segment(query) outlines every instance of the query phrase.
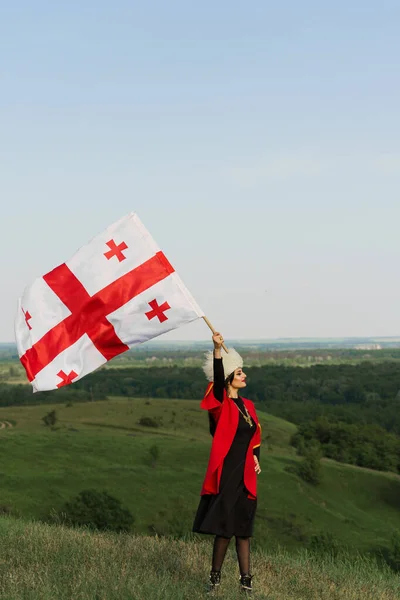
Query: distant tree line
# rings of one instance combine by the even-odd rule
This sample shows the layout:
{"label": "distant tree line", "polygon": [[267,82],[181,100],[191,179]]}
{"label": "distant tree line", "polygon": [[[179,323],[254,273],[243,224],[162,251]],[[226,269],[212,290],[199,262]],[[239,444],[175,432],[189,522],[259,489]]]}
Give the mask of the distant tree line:
{"label": "distant tree line", "polygon": [[[380,363],[362,363],[355,365],[316,365],[309,368],[273,366],[252,367],[247,369],[248,383],[245,394],[258,403],[259,408],[297,424],[313,421],[321,416],[325,416],[331,421],[352,424],[378,425],[390,432],[400,435],[400,369],[396,362],[387,361]],[[140,397],[175,398],[201,400],[207,383],[200,368],[154,367],[150,369],[116,369],[104,368],[78,381],[73,387],[87,391],[91,390],[95,396],[99,394]]]}
{"label": "distant tree line", "polygon": [[400,472],[400,438],[375,425],[360,425],[337,422],[332,423],[325,417],[320,417],[314,421],[301,424],[291,440],[293,446],[297,448],[300,455],[306,455],[312,448],[321,452],[324,456],[338,461],[378,470]]}
{"label": "distant tree line", "polygon": [[[306,368],[274,366],[253,367],[246,369],[248,384],[245,395],[257,402],[260,409],[298,424],[307,423],[323,416],[334,422],[353,424],[378,425],[390,432],[400,435],[400,369],[396,362],[387,361],[380,363],[362,363],[355,365],[317,365]],[[200,367],[169,367],[135,368],[103,368],[69,386],[54,391],[32,394],[31,386],[0,384],[0,406],[29,404],[85,401],[113,396],[169,398],[201,400],[207,383]]]}
{"label": "distant tree line", "polygon": [[252,371],[250,383],[253,393],[251,397],[259,401],[265,411],[298,424],[307,423],[325,415],[329,421],[360,425],[378,425],[389,432],[400,435],[400,369],[397,363],[388,361],[381,363],[361,363],[357,365],[318,365],[305,369],[293,367],[282,368],[274,367],[266,369],[263,385],[260,377]]}
{"label": "distant tree line", "polygon": [[[31,385],[24,385],[4,384],[0,383],[0,406],[15,406],[41,404],[70,403],[86,402],[94,399],[93,394],[91,390],[80,389],[73,386],[63,387],[62,389],[45,392],[40,392],[33,394]],[[95,399],[102,400],[106,398],[105,394],[98,391]]]}

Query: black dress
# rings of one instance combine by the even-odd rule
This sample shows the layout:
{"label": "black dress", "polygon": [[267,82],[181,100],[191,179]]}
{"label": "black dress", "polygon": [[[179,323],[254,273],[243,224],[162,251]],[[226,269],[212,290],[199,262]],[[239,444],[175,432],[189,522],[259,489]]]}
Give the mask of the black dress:
{"label": "black dress", "polygon": [[[253,536],[253,524],[258,500],[248,498],[248,492],[244,485],[244,469],[247,451],[251,439],[255,431],[255,425],[254,420],[251,428],[239,412],[238,427],[230,449],[224,460],[220,483],[219,493],[202,495],[193,525],[193,532],[211,534],[229,538],[233,536],[248,537]],[[214,397],[222,403],[224,386],[224,375],[222,359],[214,359]],[[246,414],[242,398],[232,399],[242,412]],[[259,447],[253,452],[259,457]]]}

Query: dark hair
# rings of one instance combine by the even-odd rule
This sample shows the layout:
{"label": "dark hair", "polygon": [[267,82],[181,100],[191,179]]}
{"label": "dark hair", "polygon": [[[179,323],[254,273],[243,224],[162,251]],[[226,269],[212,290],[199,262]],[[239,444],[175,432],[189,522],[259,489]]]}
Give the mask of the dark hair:
{"label": "dark hair", "polygon": [[235,374],[235,371],[233,371],[225,380],[225,388],[226,392],[228,392],[229,386],[232,382],[234,378]]}

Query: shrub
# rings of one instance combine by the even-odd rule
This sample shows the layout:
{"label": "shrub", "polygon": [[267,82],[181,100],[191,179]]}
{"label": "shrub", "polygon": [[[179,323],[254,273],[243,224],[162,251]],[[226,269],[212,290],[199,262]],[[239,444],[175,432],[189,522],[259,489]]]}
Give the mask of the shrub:
{"label": "shrub", "polygon": [[138,422],[139,425],[143,426],[156,428],[159,427],[160,424],[158,420],[154,418],[150,417],[141,417]]}
{"label": "shrub", "polygon": [[61,512],[65,517],[66,521],[73,525],[80,526],[86,526],[92,529],[107,530],[112,530],[118,532],[125,531],[129,531],[134,521],[134,518],[130,511],[122,506],[120,501],[104,491],[100,492],[95,490],[83,490],[74,499],[66,503]]}
{"label": "shrub", "polygon": [[321,455],[319,450],[315,448],[308,449],[304,453],[304,457],[300,463],[295,467],[295,471],[304,481],[313,485],[318,485],[321,481],[322,477],[320,459],[321,459]]}
{"label": "shrub", "polygon": [[318,555],[323,554],[328,554],[332,556],[337,556],[340,550],[339,545],[332,534],[328,532],[322,532],[322,533],[312,536],[310,544],[310,549]]}
{"label": "shrub", "polygon": [[156,466],[160,453],[159,447],[157,445],[153,445],[149,450],[149,460],[150,464],[153,468]]}
{"label": "shrub", "polygon": [[57,421],[56,411],[54,410],[52,410],[43,417],[42,420],[46,426],[53,428],[54,428],[55,425]]}
{"label": "shrub", "polygon": [[396,571],[400,571],[400,534],[398,531],[394,531],[392,535],[391,540],[390,546],[386,553],[386,560],[392,569]]}
{"label": "shrub", "polygon": [[0,506],[0,515],[10,515],[14,512],[13,511],[10,505],[2,504]]}

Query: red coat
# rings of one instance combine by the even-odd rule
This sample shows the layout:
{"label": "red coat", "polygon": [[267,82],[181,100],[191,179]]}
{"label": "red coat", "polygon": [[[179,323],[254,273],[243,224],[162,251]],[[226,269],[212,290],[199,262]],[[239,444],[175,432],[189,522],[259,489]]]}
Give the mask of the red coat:
{"label": "red coat", "polygon": [[[210,384],[201,403],[201,408],[210,411],[216,423],[216,430],[213,439],[208,466],[202,488],[201,495],[218,493],[224,460],[230,448],[236,433],[239,419],[239,412],[233,400],[228,397],[225,391],[222,403],[217,400],[213,393],[213,384]],[[242,398],[245,406],[256,424],[254,434],[250,442],[247,453],[244,470],[244,484],[248,492],[249,498],[255,499],[257,494],[257,476],[255,472],[255,465],[253,455],[253,449],[261,445],[261,427],[258,420],[253,402],[249,400]]]}

